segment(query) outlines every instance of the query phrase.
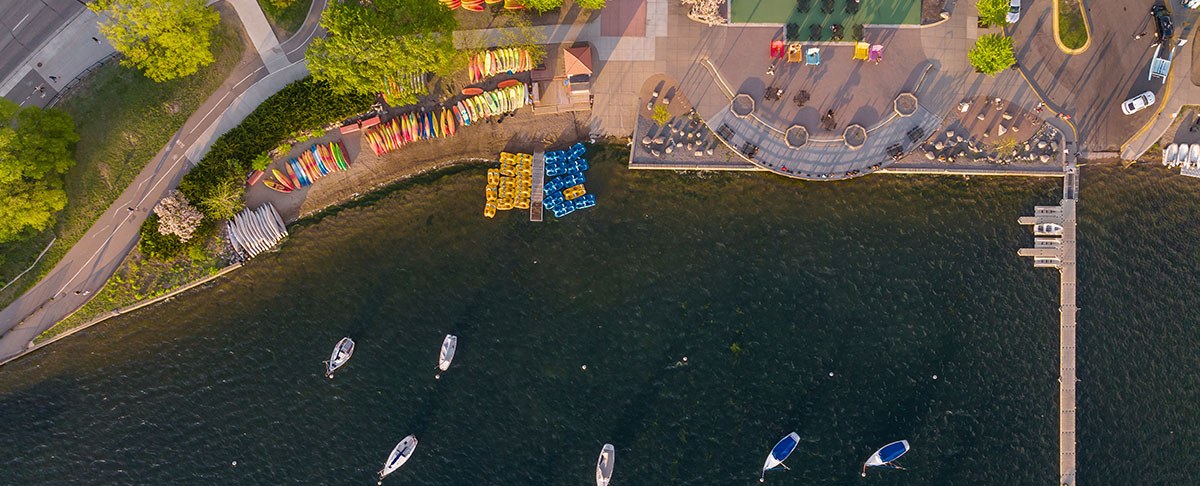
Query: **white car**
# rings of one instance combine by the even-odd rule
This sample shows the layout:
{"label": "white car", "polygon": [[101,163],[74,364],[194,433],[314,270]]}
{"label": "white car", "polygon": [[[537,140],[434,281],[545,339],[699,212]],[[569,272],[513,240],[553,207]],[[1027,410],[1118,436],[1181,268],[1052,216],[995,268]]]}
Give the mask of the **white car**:
{"label": "white car", "polygon": [[1015,24],[1019,20],[1020,16],[1021,0],[1010,0],[1010,7],[1008,12],[1006,18],[1007,23],[1011,24]]}
{"label": "white car", "polygon": [[1156,101],[1154,93],[1151,91],[1147,91],[1126,101],[1121,106],[1122,110],[1125,115],[1130,115],[1142,110],[1149,106],[1153,105]]}

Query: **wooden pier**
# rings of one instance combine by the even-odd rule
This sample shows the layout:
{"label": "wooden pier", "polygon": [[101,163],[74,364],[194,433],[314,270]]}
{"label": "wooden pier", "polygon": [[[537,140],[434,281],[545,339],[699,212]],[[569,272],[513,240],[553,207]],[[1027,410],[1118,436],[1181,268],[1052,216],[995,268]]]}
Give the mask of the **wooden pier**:
{"label": "wooden pier", "polygon": [[545,164],[543,151],[538,151],[533,154],[530,210],[529,208],[530,221],[535,222],[539,222],[543,221],[543,207]]}
{"label": "wooden pier", "polygon": [[1067,161],[1064,153],[1063,162],[1064,166],[1063,199],[1058,207],[1036,207],[1034,215],[1020,218],[1018,222],[1023,225],[1034,225],[1049,223],[1061,225],[1062,229],[1061,235],[1037,236],[1033,248],[1021,248],[1017,254],[1033,258],[1035,267],[1049,267],[1058,268],[1060,272],[1060,351],[1059,404],[1060,485],[1076,486],[1077,459],[1076,452],[1076,315],[1077,311],[1076,300],[1076,209],[1079,187],[1079,171],[1073,160]]}

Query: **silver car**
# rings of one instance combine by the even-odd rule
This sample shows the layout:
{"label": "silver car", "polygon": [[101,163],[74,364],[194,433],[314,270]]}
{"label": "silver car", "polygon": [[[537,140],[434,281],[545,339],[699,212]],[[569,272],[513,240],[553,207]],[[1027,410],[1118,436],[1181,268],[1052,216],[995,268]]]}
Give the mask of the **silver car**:
{"label": "silver car", "polygon": [[1008,12],[1006,18],[1007,23],[1011,24],[1015,24],[1019,20],[1020,16],[1021,0],[1010,0],[1010,7]]}

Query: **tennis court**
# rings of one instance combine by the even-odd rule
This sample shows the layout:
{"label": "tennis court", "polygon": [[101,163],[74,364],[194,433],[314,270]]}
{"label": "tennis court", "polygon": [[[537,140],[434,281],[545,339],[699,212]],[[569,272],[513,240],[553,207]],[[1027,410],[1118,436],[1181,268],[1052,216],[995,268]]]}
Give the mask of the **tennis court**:
{"label": "tennis court", "polygon": [[853,40],[854,25],[873,24],[919,24],[921,20],[921,0],[814,0],[730,0],[730,23],[793,24],[793,28],[789,29],[789,36],[792,40],[809,41],[816,30],[813,26],[819,26],[821,31],[820,40],[832,40],[832,26],[839,25],[845,30],[844,40]]}

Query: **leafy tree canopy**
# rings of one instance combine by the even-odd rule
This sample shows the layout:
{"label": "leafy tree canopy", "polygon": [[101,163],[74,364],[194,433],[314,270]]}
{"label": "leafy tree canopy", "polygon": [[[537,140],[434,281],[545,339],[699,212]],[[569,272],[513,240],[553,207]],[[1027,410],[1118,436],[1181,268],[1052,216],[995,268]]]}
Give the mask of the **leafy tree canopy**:
{"label": "leafy tree canopy", "polygon": [[605,5],[605,0],[576,0],[576,3],[581,7],[585,9],[593,10],[597,10],[602,9]]}
{"label": "leafy tree canopy", "polygon": [[20,108],[12,101],[0,98],[0,243],[17,239],[25,230],[41,231],[50,226],[56,213],[64,208],[67,202],[65,193],[62,189],[62,175],[74,165],[73,152],[74,145],[79,139],[70,116],[64,112],[33,107]]}
{"label": "leafy tree canopy", "polygon": [[204,0],[95,0],[88,7],[101,16],[99,30],[123,56],[122,65],[139,69],[151,80],[161,82],[191,75],[215,60],[211,48],[211,33],[219,21],[219,13],[206,7]]}
{"label": "leafy tree canopy", "polygon": [[454,47],[452,33],[457,24],[451,12],[434,0],[375,0],[366,4],[352,1],[331,3],[323,13],[321,23],[328,33],[326,39],[317,39],[310,45],[306,54],[308,65],[314,79],[327,82],[336,94],[370,94],[388,91],[388,103],[396,105],[413,103],[428,90],[424,83],[409,84],[408,80],[414,75],[430,72],[447,76],[463,66],[466,58]]}
{"label": "leafy tree canopy", "polygon": [[971,64],[980,72],[992,76],[1012,66],[1016,63],[1012,39],[1001,34],[990,34],[979,38],[972,49],[968,53],[968,58]]}
{"label": "leafy tree canopy", "polygon": [[979,14],[979,19],[983,24],[991,26],[1002,26],[1007,25],[1007,14],[1009,7],[1009,0],[977,0],[976,6]]}

